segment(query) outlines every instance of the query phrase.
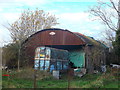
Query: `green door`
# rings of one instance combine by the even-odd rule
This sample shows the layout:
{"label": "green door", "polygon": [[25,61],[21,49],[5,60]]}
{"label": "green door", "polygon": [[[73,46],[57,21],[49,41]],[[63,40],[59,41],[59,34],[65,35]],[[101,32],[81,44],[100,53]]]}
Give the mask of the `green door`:
{"label": "green door", "polygon": [[70,62],[72,62],[73,63],[75,67],[84,67],[85,65],[85,53],[82,51],[71,51],[73,52],[69,52],[69,56]]}

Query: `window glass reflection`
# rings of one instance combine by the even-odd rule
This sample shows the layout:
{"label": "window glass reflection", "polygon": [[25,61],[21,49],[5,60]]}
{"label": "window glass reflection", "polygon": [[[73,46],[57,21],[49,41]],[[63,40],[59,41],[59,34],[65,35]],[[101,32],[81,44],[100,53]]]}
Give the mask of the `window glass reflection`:
{"label": "window glass reflection", "polygon": [[40,60],[40,70],[43,70],[44,66],[44,60]]}
{"label": "window glass reflection", "polygon": [[[37,49],[36,47],[35,56],[35,65],[34,66],[36,69],[39,68],[40,65],[40,70],[50,70],[51,73],[53,70],[63,70],[64,68],[64,70],[68,69],[68,61],[64,61],[67,60],[68,53],[57,49],[53,49],[48,47],[38,47]],[[40,64],[39,62],[40,59]]]}
{"label": "window glass reflection", "polygon": [[48,70],[49,69],[50,61],[47,61],[46,59],[45,64],[45,70]]}

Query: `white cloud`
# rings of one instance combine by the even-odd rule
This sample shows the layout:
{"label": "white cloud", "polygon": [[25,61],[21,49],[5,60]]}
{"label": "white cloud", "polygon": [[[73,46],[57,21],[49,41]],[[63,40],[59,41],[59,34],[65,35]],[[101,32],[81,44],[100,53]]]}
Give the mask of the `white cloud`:
{"label": "white cloud", "polygon": [[[91,36],[95,33],[93,32],[88,29],[84,30],[80,30],[80,33],[84,34],[88,36]],[[87,33],[86,34],[86,32],[87,32]]]}
{"label": "white cloud", "polygon": [[2,7],[1,9],[0,7],[0,12],[3,11]]}
{"label": "white cloud", "polygon": [[80,13],[64,13],[60,15],[59,14],[60,18],[62,18],[69,21],[79,21],[85,19],[83,20],[88,20],[88,18],[89,14],[87,13],[82,12]]}
{"label": "white cloud", "polygon": [[60,11],[56,10],[51,10],[47,11],[46,9],[46,12],[49,12],[52,16],[54,13],[58,13]]}
{"label": "white cloud", "polygon": [[48,0],[0,0],[0,6],[5,7],[9,7],[9,6],[14,7],[21,6],[19,7],[30,6],[36,6],[45,4],[51,2]]}
{"label": "white cloud", "polygon": [[11,40],[10,35],[8,34],[10,34],[8,30],[6,28],[1,25],[0,26],[0,46],[4,46],[2,45],[9,43]]}
{"label": "white cloud", "polygon": [[32,6],[33,5],[40,4],[38,5],[44,4],[50,1],[48,0],[15,0],[15,2],[20,3],[24,3],[24,4]]}
{"label": "white cloud", "polygon": [[21,13],[1,13],[0,18],[3,18],[0,20],[0,24],[6,24],[6,22],[11,23],[12,23],[17,20],[20,16]]}
{"label": "white cloud", "polygon": [[[109,2],[109,0],[52,0],[50,1],[62,2],[93,2],[100,1]],[[118,0],[114,0],[112,1],[116,1]]]}
{"label": "white cloud", "polygon": [[14,0],[0,0],[0,3],[4,3],[8,2],[8,3],[16,1]]}
{"label": "white cloud", "polygon": [[11,40],[9,31],[8,31],[6,27],[8,27],[8,23],[10,23],[11,24],[19,18],[20,13],[14,13],[10,12],[12,13],[0,13],[0,19],[1,17],[0,24],[0,46],[4,46],[2,45],[9,43],[10,39]]}
{"label": "white cloud", "polygon": [[84,24],[90,22],[89,15],[88,13],[81,12],[79,13],[64,13],[57,15],[56,16],[60,19],[58,20],[60,24],[60,27],[65,28],[69,28],[67,29],[71,28],[69,29],[73,28],[77,28],[76,27],[80,28],[81,26],[86,25]]}
{"label": "white cloud", "polygon": [[52,0],[50,1],[62,2],[94,2],[98,0]]}
{"label": "white cloud", "polygon": [[89,13],[83,12],[81,12],[77,13],[63,13],[56,16],[59,18],[59,23],[61,24],[56,26],[64,29],[67,29],[74,32],[78,32],[84,34],[88,36],[97,37],[95,38],[100,38],[99,35],[100,31],[101,33],[102,27],[101,29],[102,25],[99,25],[99,23],[94,21],[89,17]]}
{"label": "white cloud", "polygon": [[55,15],[59,18],[60,26],[64,27],[62,26],[65,26],[66,28],[69,27],[67,28],[74,27],[79,27],[79,28],[83,26],[87,23],[91,22],[91,20],[89,18],[89,13],[81,12],[79,13],[64,13],[57,15]]}

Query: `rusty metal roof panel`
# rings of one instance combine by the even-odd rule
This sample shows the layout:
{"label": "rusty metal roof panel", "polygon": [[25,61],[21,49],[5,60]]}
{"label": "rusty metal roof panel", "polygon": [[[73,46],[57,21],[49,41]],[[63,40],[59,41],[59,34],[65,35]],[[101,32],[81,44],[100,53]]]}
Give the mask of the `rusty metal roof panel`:
{"label": "rusty metal roof panel", "polygon": [[85,42],[73,33],[67,30],[57,29],[46,29],[41,31],[40,31],[34,34],[28,38],[25,42],[27,42],[28,44],[28,42],[32,44],[32,45],[36,44],[43,45],[85,45]]}
{"label": "rusty metal roof panel", "polygon": [[87,44],[89,45],[100,46],[104,48],[109,48],[107,46],[100,42],[91,37],[83,35],[83,34],[76,32],[73,33],[75,34],[80,38]]}

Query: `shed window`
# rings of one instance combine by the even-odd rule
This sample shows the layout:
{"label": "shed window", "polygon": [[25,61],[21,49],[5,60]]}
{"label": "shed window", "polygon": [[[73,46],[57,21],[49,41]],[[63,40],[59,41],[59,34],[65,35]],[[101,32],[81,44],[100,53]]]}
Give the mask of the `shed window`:
{"label": "shed window", "polygon": [[48,70],[49,69],[50,61],[46,60],[45,61],[45,70]]}
{"label": "shed window", "polygon": [[44,60],[40,60],[40,70],[44,70]]}
{"label": "shed window", "polygon": [[36,48],[36,50],[35,55],[36,53],[35,58],[35,66],[34,64],[35,68],[35,69],[46,70],[50,70],[51,73],[53,70],[61,70],[65,69],[63,70],[67,69],[68,65],[68,59],[67,61],[68,52],[63,50],[54,49],[54,48],[43,47],[40,47]]}

